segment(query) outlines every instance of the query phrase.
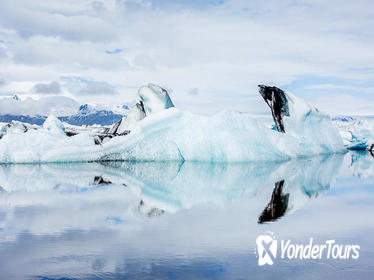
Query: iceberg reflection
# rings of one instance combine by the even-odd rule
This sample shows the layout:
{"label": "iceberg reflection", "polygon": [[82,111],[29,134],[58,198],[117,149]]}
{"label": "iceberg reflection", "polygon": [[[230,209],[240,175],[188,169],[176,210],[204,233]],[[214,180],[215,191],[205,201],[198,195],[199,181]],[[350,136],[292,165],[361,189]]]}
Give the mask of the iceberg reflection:
{"label": "iceberg reflection", "polygon": [[276,182],[270,201],[259,217],[258,223],[262,223],[276,220],[283,216],[286,212],[287,208],[288,208],[289,194],[284,194],[283,191],[284,180],[283,180]]}
{"label": "iceberg reflection", "polygon": [[[322,199],[311,201],[327,191],[334,180],[342,170],[343,158],[350,161],[347,165],[354,175],[367,173],[374,165],[371,155],[350,154],[292,160],[285,162],[260,162],[248,164],[231,164],[185,163],[125,162],[70,164],[18,165],[0,165],[0,270],[5,278],[38,278],[48,277],[97,278],[121,278],[125,275],[150,277],[165,265],[165,270],[182,269],[174,273],[183,273],[185,268],[190,267],[192,275],[196,268],[191,265],[204,262],[210,265],[198,269],[217,271],[219,276],[221,269],[234,256],[243,262],[242,268],[246,267],[255,270],[257,265],[251,246],[257,235],[269,229],[286,238],[307,238],[325,234],[323,238],[332,238],[331,233],[344,233],[350,230],[349,224],[355,224],[354,229],[365,229],[371,219],[357,219],[363,215],[370,216],[372,212],[371,193],[357,198],[355,188],[338,196],[326,194]],[[351,203],[361,198],[365,203]],[[223,260],[217,260],[216,256],[222,256]],[[342,218],[342,209],[346,210]],[[232,268],[237,264],[231,262]]]}
{"label": "iceberg reflection", "polygon": [[[104,189],[106,193],[105,197],[110,197],[110,193],[119,188],[127,188],[121,191],[128,197],[130,193],[134,200],[133,204],[144,214],[155,216],[164,212],[173,213],[181,209],[188,209],[200,205],[210,205],[221,207],[242,201],[250,202],[260,197],[271,195],[271,189],[275,186],[271,200],[259,221],[263,222],[273,220],[300,207],[313,197],[328,189],[331,181],[336,175],[342,163],[343,155],[337,154],[331,156],[292,160],[285,162],[262,162],[242,164],[224,164],[164,162],[118,162],[73,164],[11,165],[0,165],[0,185],[4,191],[3,198],[7,197],[13,200],[12,206],[17,208],[17,203],[21,203],[19,197],[33,196],[36,200],[22,199],[22,205],[32,205],[38,201],[38,193],[42,193],[43,205],[48,205],[49,198],[57,199],[58,195],[80,193],[85,193],[84,199],[95,197],[95,190]],[[116,196],[115,200],[120,204],[121,198]]]}

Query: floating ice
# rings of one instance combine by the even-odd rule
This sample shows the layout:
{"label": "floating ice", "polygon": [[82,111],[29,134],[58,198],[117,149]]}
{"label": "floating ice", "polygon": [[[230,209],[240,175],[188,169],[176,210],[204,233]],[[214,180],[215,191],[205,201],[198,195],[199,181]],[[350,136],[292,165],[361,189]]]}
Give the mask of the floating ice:
{"label": "floating ice", "polygon": [[113,134],[120,135],[131,130],[135,128],[138,122],[144,118],[146,116],[142,102],[138,103],[136,103],[129,111],[129,113],[125,116],[118,122],[112,125],[108,132],[109,134]]}
{"label": "floating ice", "polygon": [[174,107],[174,106],[167,91],[163,88],[157,85],[149,83],[148,86],[142,86],[139,90],[139,95],[141,99],[144,104],[144,108],[147,115],[154,113],[160,112],[164,110],[169,108]]}
{"label": "floating ice", "polygon": [[372,118],[358,117],[338,117],[334,119],[334,122],[337,126],[343,139],[345,145],[348,149],[355,150],[370,150],[373,154],[374,144],[374,122]]}
{"label": "floating ice", "polygon": [[281,133],[270,129],[263,121],[251,118],[243,114],[232,112],[224,112],[211,116],[205,116],[197,115],[174,108],[167,91],[160,87],[151,84],[140,89],[139,94],[144,104],[145,113],[146,117],[142,119],[138,111],[134,116],[124,127],[118,126],[122,129],[131,128],[131,133],[119,137],[115,133],[101,143],[94,140],[96,136],[89,132],[85,132],[69,137],[63,133],[63,125],[51,116],[41,129],[26,132],[22,134],[5,134],[0,142],[0,162],[55,162],[78,161],[123,160],[136,161],[197,161],[220,162],[240,162],[270,160],[276,161],[299,157],[340,152],[344,151],[342,139],[337,129],[333,126],[330,117],[321,113],[290,93],[286,93],[289,116],[285,115],[282,120],[286,133]]}
{"label": "floating ice", "polygon": [[64,126],[60,120],[55,116],[52,114],[48,116],[48,117],[44,123],[43,126],[43,128],[53,134],[63,134],[65,130]]}

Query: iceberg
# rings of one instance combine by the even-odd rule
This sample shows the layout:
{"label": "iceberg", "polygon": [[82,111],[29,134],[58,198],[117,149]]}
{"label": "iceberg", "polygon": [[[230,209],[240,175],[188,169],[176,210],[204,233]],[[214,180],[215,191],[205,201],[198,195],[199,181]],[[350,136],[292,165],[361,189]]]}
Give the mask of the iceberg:
{"label": "iceberg", "polygon": [[336,117],[333,121],[338,128],[344,143],[347,149],[354,150],[369,150],[374,157],[374,122],[372,118],[368,117]]}
{"label": "iceberg", "polygon": [[194,161],[219,162],[278,161],[287,160],[291,158],[304,157],[320,154],[340,153],[345,151],[342,138],[328,115],[322,113],[290,93],[272,87],[260,86],[260,92],[265,91],[270,92],[269,96],[262,95],[272,110],[276,129],[270,129],[264,121],[236,112],[222,112],[212,116],[202,116],[176,109],[167,91],[163,88],[152,84],[139,88],[140,102],[131,109],[127,117],[109,128],[93,131],[82,129],[73,133],[64,132],[64,124],[51,115],[42,127],[18,133],[4,133],[0,141],[0,163],[66,162],[87,161],[110,161],[114,160],[135,161]]}
{"label": "iceberg", "polygon": [[46,119],[46,120],[43,124],[43,129],[48,131],[53,134],[63,134],[65,130],[65,128],[60,120],[52,114]]}
{"label": "iceberg", "polygon": [[150,114],[163,111],[164,110],[169,108],[174,107],[173,102],[172,102],[168,93],[167,90],[157,85],[150,83],[149,82],[148,86],[142,86],[139,90],[139,95],[142,101],[145,105],[144,107],[146,114]]}
{"label": "iceberg", "polygon": [[352,151],[352,153],[350,163],[351,167],[353,170],[353,175],[362,178],[369,178],[369,177],[374,175],[373,153],[367,153],[363,151]]}
{"label": "iceberg", "polygon": [[146,115],[143,103],[141,100],[140,102],[135,104],[129,111],[128,115],[123,117],[120,121],[112,125],[110,129],[107,131],[109,134],[120,135],[127,134],[130,130],[134,129],[137,123],[138,122],[143,119]]}

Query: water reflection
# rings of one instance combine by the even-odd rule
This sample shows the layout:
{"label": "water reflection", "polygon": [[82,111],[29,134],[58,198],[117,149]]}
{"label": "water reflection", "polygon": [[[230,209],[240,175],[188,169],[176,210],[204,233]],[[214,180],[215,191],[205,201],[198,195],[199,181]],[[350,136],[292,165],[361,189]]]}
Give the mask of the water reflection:
{"label": "water reflection", "polygon": [[[0,183],[4,193],[3,198],[15,199],[21,196],[30,196],[37,197],[38,192],[43,192],[43,204],[47,203],[49,195],[56,199],[58,194],[75,193],[85,193],[84,198],[93,197],[96,190],[103,189],[108,193],[122,187],[126,187],[126,196],[137,197],[137,208],[149,216],[156,216],[150,213],[176,212],[181,209],[189,209],[194,206],[208,204],[220,207],[240,201],[254,199],[275,186],[272,196],[272,200],[266,208],[270,209],[263,212],[264,220],[274,220],[284,214],[300,207],[310,199],[329,188],[329,183],[336,175],[342,162],[343,155],[333,155],[333,156],[294,160],[286,162],[266,162],[242,164],[221,164],[164,162],[160,163],[152,162],[121,162],[30,165],[0,165]],[[264,218],[274,211],[273,218]]]}
{"label": "water reflection", "polygon": [[373,162],[374,160],[374,156],[372,156],[372,153],[368,153],[364,151],[355,151],[357,152],[352,152],[350,155],[351,161],[350,166],[352,167],[355,176],[364,177],[368,177],[374,175],[374,166]]}
{"label": "water reflection", "polygon": [[270,202],[268,204],[259,217],[258,223],[262,223],[276,220],[283,216],[285,214],[288,207],[289,196],[290,194],[289,193],[285,194],[284,195],[283,190],[284,180],[282,180],[275,183],[275,187],[272,194]]}
{"label": "water reflection", "polygon": [[[165,269],[160,275],[169,270],[182,269],[183,273],[189,270],[204,269],[218,269],[224,264],[210,258],[229,253],[237,257],[244,253],[246,262],[256,264],[256,258],[248,260],[256,235],[269,227],[276,228],[279,233],[300,231],[300,223],[308,219],[310,228],[305,227],[305,232],[321,232],[319,220],[327,213],[320,213],[324,207],[307,207],[310,203],[328,191],[331,185],[343,170],[349,170],[354,176],[369,177],[374,174],[374,162],[370,154],[353,154],[326,156],[280,162],[268,162],[244,164],[230,164],[184,163],[167,162],[161,163],[148,162],[136,163],[126,162],[71,164],[21,165],[0,165],[0,269],[4,277],[16,274],[17,278],[42,276],[88,278],[93,275],[97,278],[120,278],[125,275],[131,277],[149,275],[149,271],[155,274],[155,266]],[[342,205],[338,211],[330,208],[329,213],[342,213]],[[306,218],[304,213],[303,208],[310,209]],[[344,222],[340,222],[341,226],[346,227]]]}

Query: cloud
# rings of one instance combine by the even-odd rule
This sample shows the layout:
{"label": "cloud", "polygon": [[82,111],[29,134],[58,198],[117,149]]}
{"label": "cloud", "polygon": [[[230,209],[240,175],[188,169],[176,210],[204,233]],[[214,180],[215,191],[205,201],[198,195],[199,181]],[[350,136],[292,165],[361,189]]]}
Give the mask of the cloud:
{"label": "cloud", "polygon": [[6,60],[8,56],[7,53],[7,49],[5,45],[0,42],[0,62],[3,61],[5,61]]}
{"label": "cloud", "polygon": [[61,93],[61,89],[60,85],[57,81],[53,81],[49,83],[39,83],[35,84],[33,88],[33,92],[40,94],[57,94]]}
{"label": "cloud", "polygon": [[307,86],[304,88],[309,89],[314,89],[321,90],[319,89],[328,90],[334,90],[353,91],[358,91],[364,93],[374,93],[374,87],[367,87],[351,85],[347,85],[329,84],[317,84],[313,85]]}
{"label": "cloud", "polygon": [[[251,98],[243,99],[243,95],[250,97],[257,93],[257,83],[267,83],[285,87],[302,77],[330,77],[345,81],[360,80],[359,85],[368,96],[374,80],[374,54],[372,50],[374,46],[373,10],[370,1],[332,3],[320,1],[304,1],[296,4],[291,0],[281,1],[250,1],[238,0],[216,1],[75,1],[45,1],[5,0],[0,2],[0,39],[6,41],[6,57],[0,63],[0,74],[7,77],[9,84],[18,88],[43,80],[58,80],[67,76],[81,76],[93,81],[103,81],[114,86],[122,94],[122,98],[135,93],[138,87],[151,81],[165,85],[174,90],[172,98],[185,109],[198,112],[200,98],[189,101],[191,87],[199,88],[199,96],[208,97],[212,112],[227,108],[228,104],[220,102],[225,98],[222,94],[228,95],[230,108],[235,110],[250,107]],[[85,102],[94,102],[99,94],[84,94]],[[316,81],[316,85],[324,83],[334,84],[334,81]],[[337,86],[352,86],[347,82],[343,83],[337,82]],[[303,89],[294,94],[303,96]],[[361,98],[361,92],[351,94]],[[326,95],[331,95],[330,89],[326,89]],[[114,98],[106,101],[111,102],[118,100]]]}
{"label": "cloud", "polygon": [[112,87],[108,85],[101,83],[91,83],[93,84],[88,84],[83,88],[79,91],[79,94],[84,95],[113,95],[117,93],[115,89]]}
{"label": "cloud", "polygon": [[41,1],[35,1],[31,3],[27,1],[19,0],[4,0],[0,5],[0,11],[1,25],[7,28],[16,30],[22,37],[30,37],[35,35],[58,36],[68,40],[75,41],[89,40],[90,41],[109,41],[114,39],[116,35],[111,25],[101,18],[82,11],[82,5],[70,3],[68,4],[61,4],[56,1],[52,1],[46,4]]}
{"label": "cloud", "polygon": [[199,94],[199,92],[198,88],[191,88],[189,91],[189,95],[190,95],[194,96]]}
{"label": "cloud", "polygon": [[374,111],[374,100],[358,97],[346,94],[330,94],[328,95],[320,96],[312,98],[309,101],[319,109],[332,115],[373,115]]}
{"label": "cloud", "polygon": [[12,98],[0,98],[0,112],[5,115],[5,114],[26,115],[40,115],[45,116],[52,112],[59,116],[59,112],[62,112],[62,115],[67,114],[73,114],[77,112],[79,105],[74,99],[63,96],[44,96],[38,99],[34,99],[29,97],[23,100],[15,100]]}

